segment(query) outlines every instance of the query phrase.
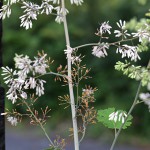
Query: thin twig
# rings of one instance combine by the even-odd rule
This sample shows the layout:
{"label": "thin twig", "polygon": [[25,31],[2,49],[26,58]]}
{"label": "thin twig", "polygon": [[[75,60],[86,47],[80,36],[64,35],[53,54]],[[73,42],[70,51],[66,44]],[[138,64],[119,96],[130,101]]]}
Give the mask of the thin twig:
{"label": "thin twig", "polygon": [[127,117],[126,117],[124,122],[121,126],[117,133],[111,146],[110,150],[113,150],[119,135],[122,129],[128,118],[132,112],[138,100],[139,93],[141,88],[142,83],[140,81],[139,87],[138,85],[138,90],[137,90],[135,98],[133,103],[127,115]]}
{"label": "thin twig", "polygon": [[85,136],[86,131],[86,127],[87,126],[83,125],[83,133],[81,138],[79,142],[80,143],[81,143]]}
{"label": "thin twig", "polygon": [[67,75],[63,75],[58,73],[52,72],[47,72],[47,73],[37,76],[34,78],[38,78],[45,75],[54,75],[62,77],[68,79],[68,76]]}
{"label": "thin twig", "polygon": [[54,146],[53,142],[52,141],[48,135],[45,129],[39,120],[34,114],[30,107],[28,105],[26,101],[23,101],[23,102],[27,107],[29,111],[35,119],[39,124],[45,135],[52,146]]}
{"label": "thin twig", "polygon": [[[100,44],[100,42],[96,43],[90,43],[81,45],[74,47],[73,48],[73,49],[77,49],[89,46],[99,46]],[[120,42],[125,42],[130,41],[138,38],[135,38],[137,37],[133,38],[132,38],[124,40],[116,41],[118,42],[106,43],[109,45],[114,45],[122,43]]]}

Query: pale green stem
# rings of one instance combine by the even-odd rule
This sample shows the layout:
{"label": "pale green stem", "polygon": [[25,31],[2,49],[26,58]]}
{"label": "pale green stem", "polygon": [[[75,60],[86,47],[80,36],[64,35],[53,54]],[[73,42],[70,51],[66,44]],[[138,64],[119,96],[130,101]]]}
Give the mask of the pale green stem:
{"label": "pale green stem", "polygon": [[[89,44],[78,45],[80,46],[73,47],[73,49],[77,49],[89,46],[97,46],[101,44],[99,43],[87,43]],[[116,42],[108,43],[106,44],[110,45],[113,45],[118,44],[122,42],[125,42],[136,39],[137,38],[129,38],[131,39],[121,40]]]}
{"label": "pale green stem", "polygon": [[138,90],[137,90],[135,98],[133,103],[128,113],[126,119],[125,117],[125,122],[122,124],[120,128],[116,134],[116,135],[111,146],[110,150],[113,150],[117,140],[123,127],[126,122],[128,118],[132,112],[134,108],[137,103],[139,94],[141,87],[142,83],[141,85],[141,81],[138,87]]}
{"label": "pale green stem", "polygon": [[57,73],[53,72],[47,72],[47,73],[37,76],[34,78],[38,78],[45,75],[54,75],[66,78],[68,79],[68,76]]}
{"label": "pale green stem", "polygon": [[76,85],[77,83],[76,88],[77,88],[76,91],[77,89],[76,98],[77,99],[76,110],[77,110],[79,106],[79,63],[77,67],[78,71],[77,81]]}
{"label": "pale green stem", "polygon": [[54,145],[52,141],[48,135],[44,127],[39,120],[34,114],[30,107],[28,105],[26,101],[23,101],[26,106],[27,106],[28,110],[32,115],[38,123],[41,128],[43,131],[48,140],[53,147]]}
{"label": "pale green stem", "polygon": [[89,46],[96,46],[100,44],[96,43],[87,43],[89,44],[84,44],[73,48],[73,49],[77,49]]}
{"label": "pale green stem", "polygon": [[[75,150],[79,150],[79,146],[78,131],[77,122],[76,113],[75,102],[74,97],[73,86],[72,82],[71,69],[72,71],[71,66],[71,54],[68,54],[67,62],[68,66],[68,76],[69,92],[71,104],[72,118],[73,126],[74,140],[74,144]],[[69,36],[67,23],[66,19],[66,15],[64,14],[65,10],[65,5],[64,0],[61,0],[62,4],[63,14],[63,18],[64,28],[66,41],[66,45],[69,46],[70,46],[70,41]]]}

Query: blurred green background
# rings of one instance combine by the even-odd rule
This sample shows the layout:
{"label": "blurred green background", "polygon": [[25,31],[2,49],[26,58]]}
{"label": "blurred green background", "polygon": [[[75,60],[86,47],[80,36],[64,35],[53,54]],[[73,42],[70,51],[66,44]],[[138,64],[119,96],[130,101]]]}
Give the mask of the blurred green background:
{"label": "blurred green background", "polygon": [[[3,22],[3,54],[4,66],[14,67],[13,57],[17,54],[25,54],[31,56],[32,58],[36,55],[38,51],[44,50],[54,61],[52,68],[55,71],[59,64],[66,65],[66,59],[64,53],[65,45],[65,40],[63,28],[63,24],[60,25],[54,22],[55,17],[42,15],[38,17],[38,20],[33,22],[33,28],[27,31],[23,28],[20,28],[20,20],[18,19],[22,12],[17,6],[14,6],[11,17]],[[69,14],[67,17],[71,42],[71,46],[73,47],[87,43],[98,42],[99,38],[94,35],[100,23],[108,20],[112,26],[116,26],[116,21],[120,20],[120,19],[128,21],[133,18],[139,19],[145,17],[145,13],[150,9],[150,1],[138,0],[86,0],[82,6],[72,6],[67,2],[67,6],[69,10]],[[83,64],[87,64],[87,68],[91,68],[90,74],[93,78],[82,82],[81,89],[86,85],[96,86],[99,90],[95,95],[96,99],[95,108],[100,109],[111,107],[115,107],[117,109],[123,109],[128,111],[133,101],[138,85],[137,81],[129,79],[120,72],[114,70],[115,61],[121,60],[120,56],[116,55],[111,49],[108,53],[110,55],[104,59],[103,58],[99,59],[91,55],[92,47],[87,47],[81,50],[82,55],[86,54],[86,58],[84,59]],[[58,97],[68,93],[68,87],[62,87],[60,82],[55,82],[53,77],[50,76],[42,78],[48,81],[45,87],[45,95],[38,100],[35,107],[38,108],[44,107],[48,105],[51,109],[51,116],[50,123],[54,125],[58,123],[63,122],[71,118],[70,112],[70,108],[64,110],[59,104]],[[133,126],[129,128],[126,132],[136,136],[150,138],[150,115],[147,106],[143,104],[139,104],[135,109],[133,113],[134,118],[133,121]],[[89,131],[94,134],[92,136],[97,136],[103,133],[109,133],[110,131],[99,124],[90,127]],[[143,65],[146,65],[150,56],[149,52],[141,54],[142,59],[139,63]],[[10,102],[6,101],[6,107],[12,107]],[[111,42],[114,39],[110,39]]]}

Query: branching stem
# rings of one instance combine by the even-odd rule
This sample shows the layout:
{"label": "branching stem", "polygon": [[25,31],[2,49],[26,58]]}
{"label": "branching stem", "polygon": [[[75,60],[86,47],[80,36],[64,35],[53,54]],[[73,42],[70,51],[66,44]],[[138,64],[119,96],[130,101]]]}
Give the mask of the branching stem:
{"label": "branching stem", "polygon": [[28,110],[35,119],[37,123],[38,122],[39,125],[43,131],[48,140],[53,147],[54,145],[52,141],[48,135],[44,127],[39,120],[34,114],[33,112],[26,101],[23,101],[23,102],[26,106],[28,109]]}

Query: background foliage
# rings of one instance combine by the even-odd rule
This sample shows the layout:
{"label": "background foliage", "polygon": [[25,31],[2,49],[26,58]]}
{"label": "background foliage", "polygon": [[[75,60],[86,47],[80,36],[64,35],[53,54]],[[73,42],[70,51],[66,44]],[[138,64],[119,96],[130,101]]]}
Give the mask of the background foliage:
{"label": "background foliage", "polygon": [[[19,17],[21,10],[15,5],[12,15],[9,19],[5,20],[3,24],[3,49],[4,65],[13,66],[14,65],[13,58],[15,55],[15,53],[22,54],[26,54],[32,56],[36,55],[38,51],[44,50],[54,61],[53,69],[55,70],[60,64],[65,65],[66,61],[65,56],[63,51],[65,48],[65,40],[63,28],[62,24],[60,25],[54,22],[54,16],[40,16],[37,21],[33,22],[33,28],[29,30],[25,31],[25,29],[19,27],[20,23]],[[72,6],[68,3],[68,7],[69,11],[68,19],[69,31],[71,39],[71,46],[74,47],[86,43],[98,42],[99,39],[94,35],[100,23],[105,21],[109,21],[112,26],[116,26],[116,21],[120,20],[120,19],[128,21],[133,18],[139,19],[143,18],[150,7],[150,1],[142,0],[86,0],[82,7]],[[86,55],[85,61],[82,63],[87,64],[88,68],[91,68],[91,73],[92,79],[84,82],[80,89],[82,89],[85,84],[95,86],[99,89],[96,96],[96,108],[101,109],[101,108],[114,107],[117,109],[121,109],[128,110],[133,100],[137,87],[138,83],[136,81],[129,79],[120,72],[116,72],[114,69],[114,65],[116,61],[120,60],[120,56],[116,55],[113,48],[109,50],[109,56],[104,59],[99,59],[91,55],[92,47],[88,47],[81,50],[81,54]],[[61,83],[54,81],[54,77],[48,76],[49,77],[44,77],[47,81],[45,95],[41,97],[37,103],[36,107],[40,107],[48,105],[52,109],[51,113],[55,118],[57,120],[66,118],[66,113],[69,118],[69,109],[64,111],[62,107],[58,105],[59,101],[57,96],[67,94],[69,88],[65,87],[61,87]],[[133,114],[135,117],[133,122],[133,126],[135,126],[128,129],[135,133],[138,131],[139,134],[150,137],[150,116],[146,105],[142,104],[137,106]],[[139,62],[146,65],[150,57],[150,53],[146,52],[141,56],[142,60]],[[7,107],[11,107],[10,103],[7,101]],[[62,116],[59,115],[61,111]]]}

